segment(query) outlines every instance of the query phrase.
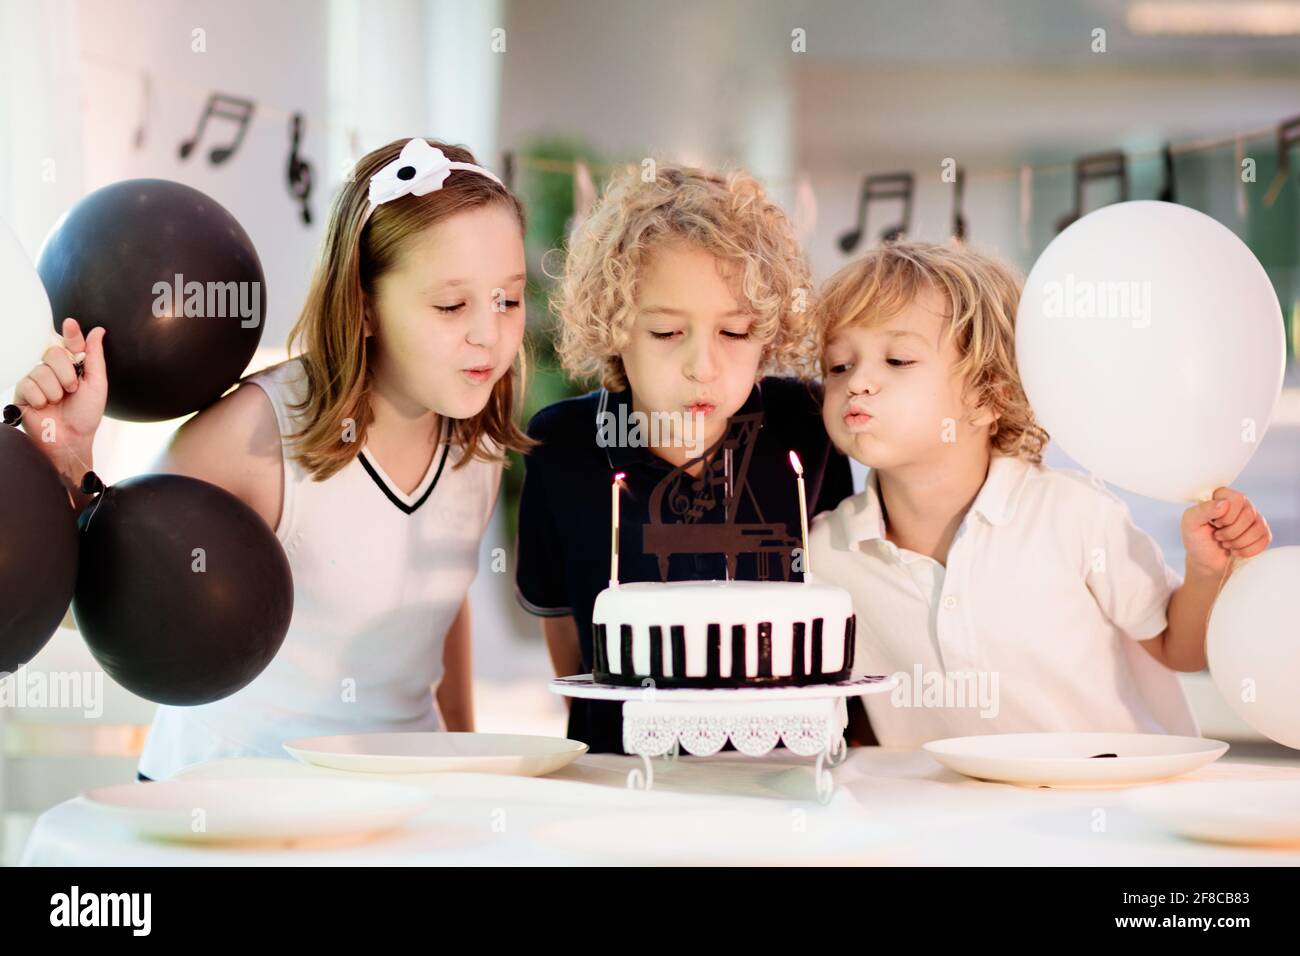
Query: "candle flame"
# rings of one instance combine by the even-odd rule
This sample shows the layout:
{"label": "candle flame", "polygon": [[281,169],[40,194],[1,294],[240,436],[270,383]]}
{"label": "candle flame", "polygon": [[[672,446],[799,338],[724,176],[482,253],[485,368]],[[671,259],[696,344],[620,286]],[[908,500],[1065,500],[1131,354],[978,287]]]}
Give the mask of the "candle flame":
{"label": "candle flame", "polygon": [[616,483],[621,481],[626,477],[626,473],[621,472],[614,474],[614,480]]}
{"label": "candle flame", "polygon": [[789,458],[792,466],[798,476],[802,477],[803,471],[800,460],[795,451],[791,450],[789,453]]}

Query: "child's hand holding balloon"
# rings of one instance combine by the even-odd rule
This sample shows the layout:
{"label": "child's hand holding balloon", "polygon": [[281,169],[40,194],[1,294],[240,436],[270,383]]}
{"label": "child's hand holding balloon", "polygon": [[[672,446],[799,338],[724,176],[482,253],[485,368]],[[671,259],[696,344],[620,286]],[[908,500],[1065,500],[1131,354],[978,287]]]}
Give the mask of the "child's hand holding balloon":
{"label": "child's hand holding balloon", "polygon": [[1212,497],[1187,509],[1182,518],[1181,529],[1189,575],[1201,570],[1207,575],[1220,576],[1233,558],[1248,558],[1263,552],[1271,541],[1271,532],[1266,521],[1246,496],[1233,488],[1221,487],[1215,490]]}
{"label": "child's hand holding balloon", "polygon": [[[14,399],[22,415],[22,426],[63,475],[76,483],[91,467],[93,440],[104,414],[108,388],[103,346],[105,328],[97,327],[85,337],[76,319],[66,318],[63,324],[63,346],[50,346],[37,365],[15,386]],[[79,374],[76,365],[78,356],[84,356]]]}

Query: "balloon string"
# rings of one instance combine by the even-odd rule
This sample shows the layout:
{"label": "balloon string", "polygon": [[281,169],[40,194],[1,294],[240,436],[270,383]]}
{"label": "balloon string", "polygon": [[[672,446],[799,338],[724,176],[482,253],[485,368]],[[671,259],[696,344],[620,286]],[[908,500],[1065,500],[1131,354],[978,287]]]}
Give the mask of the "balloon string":
{"label": "balloon string", "polygon": [[1234,556],[1230,555],[1228,561],[1225,566],[1216,590],[1214,598],[1206,615],[1205,628],[1207,635],[1214,607],[1230,573],[1234,569],[1238,559]]}
{"label": "balloon string", "polygon": [[[82,492],[87,494],[94,493],[95,497],[94,503],[89,515],[87,516],[85,528],[89,531],[90,525],[106,494],[106,490],[102,481],[76,452],[69,448],[70,452],[84,470],[82,479],[79,487]],[[92,493],[89,489],[97,486],[97,491]],[[89,481],[93,477],[93,482]]]}
{"label": "balloon string", "polygon": [[1224,585],[1231,570],[1235,568],[1238,559],[1234,556],[1230,555],[1227,564],[1226,564],[1217,589],[1216,590],[1216,600]]}
{"label": "balloon string", "polygon": [[[1215,592],[1214,598],[1206,615],[1205,627],[1207,634],[1213,609],[1231,571],[1235,568],[1238,559],[1230,554]],[[1203,502],[1212,500],[1212,493],[1203,493],[1198,499]]]}

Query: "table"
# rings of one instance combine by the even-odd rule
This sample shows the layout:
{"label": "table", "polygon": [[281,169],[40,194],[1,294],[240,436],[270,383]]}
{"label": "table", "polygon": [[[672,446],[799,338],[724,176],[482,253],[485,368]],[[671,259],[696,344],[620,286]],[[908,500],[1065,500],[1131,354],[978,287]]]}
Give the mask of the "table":
{"label": "table", "polygon": [[[846,762],[834,771],[836,788],[828,805],[818,804],[807,760],[778,750],[759,759],[731,753],[657,761],[654,791],[628,790],[626,776],[639,757],[591,753],[547,778],[527,778],[474,774],[426,775],[421,785],[440,795],[435,806],[403,829],[363,842],[262,847],[201,848],[139,840],[108,822],[81,797],[60,804],[39,817],[23,854],[22,865],[345,865],[565,865],[631,863],[841,863],[907,865],[1113,865],[1214,866],[1300,864],[1300,849],[1247,848],[1187,841],[1155,827],[1123,805],[1123,790],[1047,790],[973,781],[944,768],[923,752],[897,748],[852,748]],[[1181,781],[1300,778],[1300,768],[1222,761],[1159,786],[1178,786]],[[286,773],[312,772],[286,761]]]}

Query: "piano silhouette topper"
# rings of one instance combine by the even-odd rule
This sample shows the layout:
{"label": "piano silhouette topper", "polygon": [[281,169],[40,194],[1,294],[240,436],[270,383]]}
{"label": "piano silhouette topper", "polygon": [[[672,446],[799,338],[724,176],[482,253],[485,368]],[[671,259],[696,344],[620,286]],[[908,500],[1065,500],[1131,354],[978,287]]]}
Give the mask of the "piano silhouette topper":
{"label": "piano silhouette topper", "polygon": [[[661,581],[667,581],[670,554],[723,554],[726,560],[727,580],[734,578],[740,554],[756,554],[759,580],[771,580],[773,559],[780,571],[780,580],[790,580],[789,558],[800,542],[782,522],[768,523],[746,479],[757,435],[762,422],[762,413],[732,416],[722,440],[706,454],[699,475],[691,475],[687,469],[701,461],[695,458],[669,472],[655,487],[648,502],[649,521],[643,527],[643,551],[657,556]],[[756,521],[742,523],[737,520],[742,501],[749,500]],[[707,521],[721,507],[723,521]]]}

